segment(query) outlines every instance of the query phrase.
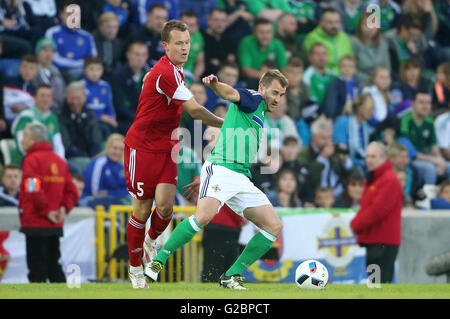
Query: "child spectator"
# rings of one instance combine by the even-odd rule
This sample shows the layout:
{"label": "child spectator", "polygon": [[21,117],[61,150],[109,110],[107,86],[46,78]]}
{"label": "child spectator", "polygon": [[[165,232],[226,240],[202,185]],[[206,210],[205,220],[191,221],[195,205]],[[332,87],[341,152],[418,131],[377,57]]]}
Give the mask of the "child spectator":
{"label": "child spectator", "polygon": [[414,58],[409,58],[401,64],[399,73],[400,79],[399,88],[401,92],[402,96],[402,101],[408,103],[405,105],[410,107],[411,103],[415,96],[418,91],[430,91],[430,86],[427,80],[422,77],[422,67],[421,63],[418,59]]}
{"label": "child spectator", "polygon": [[324,110],[327,117],[334,119],[342,114],[343,110],[350,107],[353,102],[358,95],[361,87],[360,82],[354,76],[356,72],[356,61],[354,57],[350,55],[341,57],[339,64],[339,68],[340,76],[334,78],[334,80],[329,85],[326,97],[326,101]]}
{"label": "child spectator", "polygon": [[297,186],[296,177],[293,171],[289,169],[282,169],[279,174],[277,180],[276,187],[275,191],[270,191],[267,195],[273,206],[278,207],[300,207],[301,203],[298,197],[298,193]]}
{"label": "child spectator", "polygon": [[398,179],[399,179],[401,186],[403,190],[403,208],[414,208],[414,203],[412,197],[406,192],[405,191],[407,184],[407,180],[408,176],[406,170],[397,167],[393,169],[396,174]]}
{"label": "child spectator", "polygon": [[[369,81],[369,85],[364,88],[362,92],[364,94],[369,94],[373,98],[374,102],[374,113],[373,117],[370,121],[370,124],[375,127],[382,121],[386,118],[389,113],[390,107],[394,102],[391,93],[391,75],[389,70],[383,67],[376,67]],[[397,100],[396,102],[401,102]]]}
{"label": "child spectator", "polygon": [[83,207],[87,206],[81,199],[85,185],[85,183],[83,175],[79,173],[72,173],[71,176],[72,176],[72,180],[76,187],[78,192],[79,200],[76,206]]}
{"label": "child spectator", "polygon": [[437,197],[431,200],[431,209],[450,209],[450,180],[444,180],[439,186],[439,192]]}
{"label": "child spectator", "polygon": [[333,207],[338,208],[344,208],[359,209],[359,202],[362,196],[364,184],[364,178],[362,174],[357,172],[352,172],[348,177],[345,183],[344,191],[340,196],[336,198]]}
{"label": "child spectator", "polygon": [[116,120],[116,115],[112,99],[112,93],[110,85],[106,81],[101,80],[104,70],[103,64],[99,58],[90,57],[86,59],[83,68],[84,78],[81,82],[84,84],[87,94],[86,107],[95,113],[101,125],[104,141],[117,128],[118,124]]}
{"label": "child spectator", "polygon": [[330,188],[321,188],[323,187],[316,189],[315,198],[315,203],[316,207],[321,208],[327,209],[332,208],[335,201],[335,199],[333,195],[333,190]]}

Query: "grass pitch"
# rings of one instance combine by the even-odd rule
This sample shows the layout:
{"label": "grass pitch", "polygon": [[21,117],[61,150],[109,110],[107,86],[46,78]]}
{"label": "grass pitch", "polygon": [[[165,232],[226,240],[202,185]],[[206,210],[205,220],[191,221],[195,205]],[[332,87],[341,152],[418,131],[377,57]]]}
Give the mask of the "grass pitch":
{"label": "grass pitch", "polygon": [[324,290],[316,291],[299,289],[295,284],[280,284],[248,283],[244,285],[249,289],[245,291],[239,291],[224,289],[213,283],[192,284],[178,283],[152,283],[149,289],[142,289],[136,290],[132,288],[130,283],[92,283],[90,284],[83,284],[78,288],[70,288],[65,284],[0,284],[0,299],[184,299],[188,300],[195,299],[450,299],[450,284],[382,284],[380,288],[369,288],[365,285],[329,284]]}

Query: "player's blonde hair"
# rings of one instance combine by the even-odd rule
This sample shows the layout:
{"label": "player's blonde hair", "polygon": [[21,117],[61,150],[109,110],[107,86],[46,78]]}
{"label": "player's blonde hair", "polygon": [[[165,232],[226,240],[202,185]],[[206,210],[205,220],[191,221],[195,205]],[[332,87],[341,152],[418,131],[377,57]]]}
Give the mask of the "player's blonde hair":
{"label": "player's blonde hair", "polygon": [[270,69],[263,74],[259,82],[261,84],[265,87],[266,87],[270,86],[273,80],[278,80],[280,84],[284,89],[288,86],[289,82],[288,80],[280,70],[276,69]]}

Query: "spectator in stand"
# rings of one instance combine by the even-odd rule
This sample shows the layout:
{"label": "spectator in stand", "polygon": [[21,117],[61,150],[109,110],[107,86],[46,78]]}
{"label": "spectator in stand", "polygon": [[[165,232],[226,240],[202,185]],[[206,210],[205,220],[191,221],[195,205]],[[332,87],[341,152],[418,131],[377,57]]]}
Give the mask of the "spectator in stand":
{"label": "spectator in stand", "polygon": [[374,113],[372,119],[370,120],[370,124],[375,127],[388,116],[391,106],[394,102],[392,98],[391,91],[391,75],[388,69],[381,67],[376,67],[371,77],[367,86],[363,88],[362,93],[370,95],[374,101]]}
{"label": "spectator in stand", "polygon": [[22,1],[26,19],[28,32],[30,36],[30,40],[34,48],[34,46],[38,39],[44,36],[46,30],[58,24],[57,11],[57,0],[38,0],[40,1],[32,0],[24,0]]}
{"label": "spectator in stand", "polygon": [[304,0],[300,1],[294,0],[288,0],[291,11],[296,17],[298,24],[298,29],[299,37],[303,42],[308,33],[312,31],[317,25],[318,18],[318,14],[321,10],[321,5],[319,2],[317,5],[315,1]]}
{"label": "spectator in stand", "polygon": [[412,198],[405,190],[406,190],[408,174],[406,170],[397,167],[393,167],[394,171],[399,181],[403,191],[402,204],[404,209],[405,208],[414,209],[415,207],[414,202]]}
{"label": "spectator in stand", "polygon": [[175,0],[137,0],[132,2],[133,4],[134,20],[133,22],[136,28],[137,27],[145,25],[148,23],[149,16],[148,15],[151,10],[154,4],[161,4],[166,7],[167,12],[168,16],[167,15],[167,20],[175,19],[179,19],[180,15],[179,12],[183,12],[185,10],[179,11],[179,2],[181,1]]}
{"label": "spectator in stand", "polygon": [[394,74],[398,74],[401,63],[410,57],[414,57],[420,60],[422,64],[426,67],[430,64],[425,59],[426,53],[428,46],[427,42],[423,34],[421,20],[410,14],[404,14],[401,19],[397,28],[385,34],[389,44],[389,52],[391,64],[391,69]]}
{"label": "spectator in stand", "polygon": [[39,122],[45,126],[48,134],[47,139],[52,145],[54,152],[62,158],[65,159],[65,151],[60,131],[58,117],[53,112],[49,111],[52,104],[52,91],[50,86],[46,85],[42,85],[37,88],[35,98],[35,106],[31,109],[27,109],[21,112],[16,118],[12,126],[12,132],[16,142],[16,148],[12,155],[12,162],[19,164],[26,152],[22,147],[22,141],[25,127],[28,123],[35,122]]}
{"label": "spectator in stand", "polygon": [[364,84],[369,81],[370,77],[376,67],[383,67],[389,70],[391,69],[389,54],[389,46],[385,37],[381,32],[380,28],[369,27],[368,22],[372,15],[372,13],[364,12],[361,16],[356,27],[355,33],[350,39],[354,55],[357,61],[357,70],[355,76],[358,79]]}
{"label": "spectator in stand", "polygon": [[436,72],[436,79],[434,83],[433,90],[433,114],[437,114],[436,115],[449,110],[450,96],[450,62],[443,62],[437,67]]}
{"label": "spectator in stand", "polygon": [[333,141],[339,144],[344,149],[348,150],[349,156],[354,164],[364,169],[365,150],[370,141],[370,137],[373,129],[369,123],[369,121],[372,117],[374,112],[374,102],[370,95],[362,95],[356,98],[352,106],[352,111],[350,114],[341,116],[336,119],[333,130]]}
{"label": "spectator in stand", "polygon": [[334,79],[330,84],[326,95],[325,114],[328,118],[335,120],[338,116],[342,115],[344,109],[350,108],[354,100],[358,97],[362,87],[361,83],[354,76],[356,72],[356,59],[350,55],[348,56],[343,56],[340,60],[339,67],[340,75],[334,78]]}
{"label": "spectator in stand", "polygon": [[366,248],[366,267],[370,265],[375,264],[379,266],[381,272],[380,276],[381,283],[388,283],[392,282],[394,271],[394,265],[395,261],[401,241],[401,216],[403,192],[399,181],[386,154],[386,150],[383,144],[378,142],[371,142],[366,150],[366,163],[369,172],[364,187],[363,193],[360,202],[360,208],[350,224],[352,231],[356,234],[359,245]]}
{"label": "spectator in stand", "polygon": [[443,113],[437,117],[436,116],[435,122],[435,126],[437,141],[437,143],[442,155],[447,162],[450,162],[450,108],[447,112]]}
{"label": "spectator in stand", "polygon": [[125,135],[132,123],[134,119],[141,90],[143,83],[143,78],[146,72],[145,66],[148,59],[148,48],[144,42],[132,42],[129,46],[126,53],[126,64],[122,66],[118,66],[113,74],[111,81],[111,85],[113,93],[113,104],[115,108],[116,118],[118,125],[117,129],[118,133]]}
{"label": "spectator in stand", "polygon": [[90,110],[85,106],[86,100],[86,93],[84,84],[80,82],[71,82],[66,89],[66,102],[59,116],[60,128],[64,146],[66,151],[66,157],[70,163],[72,172],[77,173],[81,173],[91,158],[99,153],[101,149],[102,135],[99,122],[94,112]]}
{"label": "spectator in stand", "polygon": [[287,1],[279,0],[266,1],[262,0],[245,0],[249,12],[255,17],[267,19],[272,22],[276,22],[279,17],[284,13],[290,13],[291,9]]}
{"label": "spectator in stand", "polygon": [[[9,124],[5,118],[4,101],[3,77],[1,71],[0,74],[0,139],[7,138],[12,138],[12,136],[9,128]],[[0,53],[1,51],[1,39],[0,41]]]}
{"label": "spectator in stand", "polygon": [[400,66],[399,76],[400,80],[399,86],[402,96],[402,101],[407,103],[409,99],[408,107],[410,103],[414,98],[418,91],[429,92],[431,93],[431,86],[428,80],[425,79],[422,75],[422,67],[421,63],[418,59],[414,58],[409,58],[403,62]]}
{"label": "spectator in stand", "polygon": [[438,29],[438,25],[439,23],[437,15],[433,6],[433,0],[408,0],[404,5],[404,12],[409,13],[415,16],[421,20],[424,27],[424,35],[428,41],[433,40]]}
{"label": "spectator in stand", "polygon": [[53,152],[51,144],[46,141],[47,135],[45,126],[39,123],[28,123],[24,131],[24,136],[22,140],[22,146],[26,153],[22,165],[23,169],[19,200],[21,231],[25,234],[27,266],[29,271],[28,278],[30,282],[66,282],[64,272],[58,261],[61,255],[60,250],[59,239],[63,234],[63,226],[65,218],[76,204],[78,200],[77,190],[72,180],[67,163],[60,157]]}
{"label": "spectator in stand", "polygon": [[86,207],[88,205],[86,205],[81,201],[81,197],[85,186],[84,178],[82,174],[78,173],[71,173],[72,179],[77,189],[77,193],[79,197],[79,200],[76,206],[82,207]]}
{"label": "spectator in stand", "polygon": [[309,88],[303,80],[303,76],[304,66],[303,60],[297,57],[291,57],[288,61],[287,65],[283,70],[283,74],[288,78],[289,83],[285,94],[288,108],[287,113],[294,121],[299,121],[302,117],[302,111],[307,105],[310,99],[309,94]]}
{"label": "spectator in stand", "polygon": [[92,159],[84,170],[83,174],[85,185],[81,198],[82,201],[87,203],[87,205],[93,208],[98,205],[103,205],[108,206],[112,204],[121,204],[130,203],[127,200],[129,196],[126,185],[123,162],[124,145],[123,143],[124,137],[119,134],[111,134],[106,141],[105,151]]}
{"label": "spectator in stand", "polygon": [[32,81],[38,75],[38,61],[35,55],[23,55],[19,68],[19,75],[15,77],[4,78],[3,98],[5,118],[10,126],[19,113],[24,110],[30,108],[34,105],[34,96],[36,88]]}
{"label": "spectator in stand", "polygon": [[310,97],[311,101],[317,103],[318,107],[316,111],[316,115],[323,114],[326,101],[326,96],[330,83],[334,80],[335,76],[331,70],[327,68],[328,55],[326,46],[321,43],[316,43],[311,46],[309,56],[310,66],[305,71],[303,75],[303,81],[309,88]]}
{"label": "spectator in stand", "polygon": [[290,136],[294,137],[298,140],[299,146],[301,143],[295,123],[287,114],[286,116],[287,108],[287,104],[286,99],[283,95],[276,109],[272,112],[267,112],[267,115],[264,120],[264,127],[267,128],[267,141],[268,147],[273,147],[281,149],[282,144],[285,137]]}
{"label": "spectator in stand", "polygon": [[286,51],[282,42],[274,38],[274,33],[272,24],[269,19],[262,18],[258,18],[254,20],[253,30],[253,34],[247,36],[242,39],[238,46],[238,58],[241,68],[242,77],[248,82],[248,86],[252,88],[257,88],[257,84],[263,73],[261,70],[263,65],[266,61],[275,62],[278,68],[281,69],[285,67],[287,63]]}
{"label": "spectator in stand", "polygon": [[341,1],[335,0],[330,3],[330,6],[336,9],[339,13],[341,18],[342,28],[348,35],[352,35],[355,31],[359,20],[361,16],[365,10],[364,5],[362,0],[345,0]]}
{"label": "spectator in stand", "polygon": [[205,68],[203,76],[206,76],[212,74],[216,74],[220,67],[220,63],[232,62],[236,62],[236,44],[231,42],[231,40],[226,36],[224,34],[227,24],[227,14],[224,10],[216,8],[211,11],[208,17],[208,27],[202,34],[204,41],[204,54]]}
{"label": "spectator in stand", "polygon": [[320,187],[329,187],[333,189],[333,194],[336,198],[343,192],[343,184],[348,174],[352,171],[353,165],[349,155],[344,153],[338,153],[335,146],[332,141],[333,131],[333,124],[331,120],[320,117],[312,124],[311,129],[312,137],[308,146],[303,148],[299,155],[299,164],[308,171],[308,178],[306,182],[308,186],[308,191],[305,198],[301,198],[305,204],[313,205],[315,193],[316,189]]}
{"label": "spectator in stand", "polygon": [[296,18],[292,13],[283,13],[277,20],[276,29],[276,33],[275,38],[282,42],[286,50],[286,54],[288,59],[292,57],[298,57],[302,59],[307,65],[308,61],[308,56],[297,33],[298,29],[298,26]]}
{"label": "spectator in stand", "polygon": [[102,61],[105,71],[105,76],[110,75],[114,68],[118,66],[123,50],[123,45],[122,40],[117,37],[119,29],[119,20],[118,16],[111,12],[104,13],[99,17],[98,24],[98,29],[93,32],[93,35],[98,54],[98,58]]}
{"label": "spectator in stand", "polygon": [[162,45],[161,37],[161,33],[164,25],[168,20],[168,11],[164,4],[158,3],[153,3],[150,8],[147,15],[148,19],[146,23],[137,29],[132,32],[129,37],[127,46],[132,42],[143,42],[147,45],[149,50],[149,54],[148,67],[151,68],[165,53],[164,49]]}
{"label": "spectator in stand", "polygon": [[443,209],[447,210],[450,209],[450,180],[445,180],[439,185],[439,189],[438,196],[435,198],[431,199],[431,209]]}
{"label": "spectator in stand", "polygon": [[0,1],[0,33],[3,43],[3,47],[2,58],[10,58],[15,59],[25,54],[30,54],[32,51],[31,35],[29,31],[29,27],[26,19],[22,1],[4,1]]}
{"label": "spectator in stand", "polygon": [[217,0],[218,8],[225,10],[227,14],[227,27],[225,33],[225,35],[229,37],[232,43],[239,43],[242,39],[244,37],[251,34],[251,30],[250,23],[252,23],[254,19],[253,15],[249,12],[247,4],[245,0]]}
{"label": "spectator in stand", "polygon": [[94,40],[91,34],[75,25],[72,25],[71,19],[69,19],[70,14],[72,13],[69,7],[70,3],[65,3],[60,12],[61,24],[47,29],[45,36],[52,39],[56,44],[56,51],[53,62],[56,67],[61,71],[67,83],[80,78],[85,58],[97,56],[97,51]]}
{"label": "spectator in stand", "polygon": [[401,120],[401,134],[410,140],[418,152],[416,159],[412,164],[418,169],[426,184],[436,185],[438,177],[443,177],[450,178],[450,162],[446,162],[440,152],[437,142],[434,120],[430,115],[431,109],[431,97],[429,92],[417,92],[412,105],[412,112],[404,116]]}
{"label": "spectator in stand", "polygon": [[270,191],[275,190],[276,184],[276,174],[280,169],[283,164],[283,159],[280,153],[280,149],[276,148],[268,148],[265,153],[263,158],[251,167],[252,181],[256,187],[257,187],[266,194]]}
{"label": "spectator in stand", "polygon": [[52,65],[56,49],[56,45],[52,39],[43,37],[37,42],[36,49],[36,53],[38,61],[38,75],[33,79],[33,83],[37,88],[41,85],[48,85],[51,87],[53,98],[53,102],[51,108],[52,112],[58,113],[60,110],[64,101],[66,84],[63,77],[58,69],[53,65]]}
{"label": "spectator in stand", "polygon": [[268,198],[274,207],[301,207],[302,203],[298,197],[298,191],[297,180],[295,174],[292,170],[288,169],[282,169],[277,175],[277,180],[275,190],[267,193]]}
{"label": "spectator in stand", "polygon": [[316,189],[315,196],[315,206],[318,208],[329,209],[333,207],[335,200],[335,199],[333,195],[333,189],[325,187]]}
{"label": "spectator in stand", "polygon": [[0,207],[9,206],[18,206],[19,192],[20,188],[21,176],[21,170],[19,165],[15,164],[9,164],[4,167],[1,180],[0,189]]}
{"label": "spectator in stand", "polygon": [[409,196],[414,202],[418,200],[424,200],[426,197],[425,193],[423,189],[425,182],[416,167],[415,167],[410,164],[411,162],[408,148],[404,145],[399,143],[395,143],[388,146],[387,149],[387,154],[389,159],[392,163],[395,170],[396,169],[401,170],[406,172],[406,178],[405,185],[402,185],[405,195]]}
{"label": "spectator in stand", "polygon": [[[239,67],[237,63],[231,62],[226,62],[221,64],[221,66],[217,74],[220,81],[229,85],[234,88],[238,88],[242,87],[239,81]],[[214,112],[218,106],[223,106],[226,110],[230,103],[229,101],[222,99],[215,95],[213,91],[210,88],[206,87],[206,91],[208,98],[206,104],[205,102],[205,107]]]}
{"label": "spectator in stand", "polygon": [[448,36],[450,33],[450,0],[443,1],[437,1],[433,2],[434,7],[438,20],[438,28],[437,32],[435,36],[435,40],[439,47],[439,55],[440,61],[450,61],[450,37]]}
{"label": "spectator in stand", "polygon": [[367,5],[376,5],[379,9],[380,15],[379,19],[380,25],[379,27],[383,33],[387,32],[397,27],[400,21],[402,10],[400,6],[396,1],[392,0],[372,0],[367,3]]}
{"label": "spectator in stand", "polygon": [[323,10],[320,20],[319,26],[307,35],[303,44],[310,55],[314,44],[319,43],[325,45],[327,52],[327,61],[326,68],[333,72],[335,74],[339,74],[339,62],[340,58],[346,55],[353,55],[352,47],[349,38],[345,32],[341,31],[341,22],[339,12],[333,8],[327,8]]}
{"label": "spectator in stand", "polygon": [[106,140],[110,134],[116,131],[118,124],[116,119],[116,115],[113,102],[111,87],[106,81],[101,80],[104,70],[102,62],[99,58],[92,57],[85,60],[83,69],[84,77],[81,81],[85,87],[86,91],[86,107],[95,113],[99,122],[102,132],[103,140]]}
{"label": "spectator in stand", "polygon": [[106,13],[112,13],[117,17],[119,25],[118,27],[120,28],[127,27],[130,11],[129,13],[128,3],[127,1],[117,0],[105,0],[103,6],[103,14]]}
{"label": "spectator in stand", "polygon": [[342,193],[339,197],[337,197],[333,205],[334,208],[341,208],[360,209],[360,200],[362,196],[364,184],[364,177],[361,173],[357,172],[352,172],[346,179],[344,191]]}
{"label": "spectator in stand", "polygon": [[189,32],[191,39],[191,45],[187,62],[183,65],[183,69],[185,77],[185,81],[187,85],[189,85],[194,82],[198,82],[203,74],[205,70],[205,58],[204,47],[205,45],[202,33],[199,30],[198,22],[198,18],[193,10],[188,10],[183,12],[181,16],[181,21],[185,22],[188,27]]}
{"label": "spectator in stand", "polygon": [[178,6],[181,13],[189,9],[194,10],[198,18],[199,24],[199,29],[202,31],[206,30],[208,26],[207,21],[208,23],[208,17],[210,12],[214,9],[218,7],[217,0],[188,0],[184,1],[179,1]]}

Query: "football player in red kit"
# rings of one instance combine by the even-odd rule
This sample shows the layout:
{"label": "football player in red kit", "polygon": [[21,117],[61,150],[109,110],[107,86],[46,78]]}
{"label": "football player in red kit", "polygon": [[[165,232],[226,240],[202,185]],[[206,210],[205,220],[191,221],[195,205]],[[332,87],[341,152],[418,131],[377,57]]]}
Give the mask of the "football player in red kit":
{"label": "football player in red kit", "polygon": [[[203,124],[217,127],[221,127],[223,119],[214,115],[196,101],[192,94],[185,85],[182,67],[188,58],[190,47],[190,37],[186,24],[178,20],[171,20],[166,23],[161,34],[162,41],[166,54],[154,66],[144,79],[142,91],[139,100],[134,122],[126,134],[124,159],[127,188],[133,199],[133,213],[128,222],[127,229],[128,250],[130,259],[129,277],[134,288],[147,288],[143,267],[149,265],[151,260],[156,254],[156,239],[166,228],[172,219],[173,205],[176,192],[177,178],[177,168],[176,157],[178,141],[172,137],[172,132],[179,126],[182,110],[185,109],[193,118],[202,120]],[[149,231],[145,234],[145,224],[151,214],[151,225]],[[157,205],[152,214],[152,205],[155,198]]]}

